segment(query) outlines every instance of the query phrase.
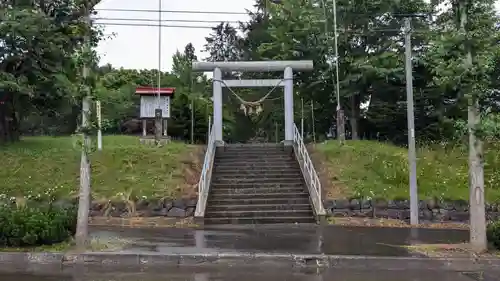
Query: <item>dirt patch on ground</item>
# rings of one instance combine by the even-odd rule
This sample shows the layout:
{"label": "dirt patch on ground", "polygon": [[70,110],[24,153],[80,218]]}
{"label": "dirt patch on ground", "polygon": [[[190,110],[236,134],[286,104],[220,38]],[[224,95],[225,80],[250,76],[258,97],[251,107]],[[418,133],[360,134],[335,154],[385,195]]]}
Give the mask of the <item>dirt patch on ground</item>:
{"label": "dirt patch on ground", "polygon": [[326,156],[320,152],[315,149],[315,144],[310,144],[307,148],[314,166],[317,172],[318,176],[320,180],[323,191],[323,198],[328,199],[333,199],[348,198],[351,194],[347,186],[339,180],[339,178],[335,170],[327,164]]}
{"label": "dirt patch on ground", "polygon": [[[366,227],[388,227],[409,228],[413,227],[408,222],[400,220],[390,219],[383,219],[361,218],[348,217],[342,218],[332,218],[334,217],[328,219],[330,224],[337,225],[355,226]],[[450,222],[448,223],[424,223],[417,226],[419,228],[449,229],[469,229],[469,224],[457,223]]]}
{"label": "dirt patch on ground", "polygon": [[192,217],[184,218],[152,217],[136,217],[124,218],[102,217],[93,217],[89,219],[89,225],[94,226],[106,226],[134,228],[180,228],[184,227],[191,228],[199,226],[194,222],[194,220]]}
{"label": "dirt patch on ground", "polygon": [[462,244],[421,244],[406,246],[401,246],[413,252],[425,255],[429,257],[438,258],[500,258],[500,252],[496,250],[491,250],[485,253],[477,253],[472,250],[471,246],[467,242]]}
{"label": "dirt patch on ground", "polygon": [[205,154],[206,147],[201,145],[195,146],[193,144],[193,148],[189,150],[187,154],[182,156],[181,161],[183,168],[183,172],[184,182],[179,188],[183,198],[196,198],[198,194],[197,187],[203,167],[203,163]]}

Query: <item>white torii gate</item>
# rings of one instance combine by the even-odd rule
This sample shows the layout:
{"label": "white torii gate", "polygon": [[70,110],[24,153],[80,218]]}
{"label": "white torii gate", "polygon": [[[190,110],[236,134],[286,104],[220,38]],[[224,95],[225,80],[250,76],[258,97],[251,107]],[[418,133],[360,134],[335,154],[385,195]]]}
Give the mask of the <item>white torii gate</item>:
{"label": "white torii gate", "polygon": [[[294,126],[293,89],[293,71],[309,71],[313,70],[313,61],[309,60],[302,60],[300,61],[232,61],[228,62],[224,61],[216,62],[193,62],[192,67],[194,71],[204,72],[213,71],[213,113],[214,119],[213,130],[215,130],[215,142],[219,144],[223,144],[222,122],[223,118],[222,109],[222,87],[277,87],[275,86],[284,87],[285,132],[285,145],[293,145]],[[284,75],[283,79],[261,79],[239,80],[222,80],[222,71],[261,72],[272,72],[283,71]]]}

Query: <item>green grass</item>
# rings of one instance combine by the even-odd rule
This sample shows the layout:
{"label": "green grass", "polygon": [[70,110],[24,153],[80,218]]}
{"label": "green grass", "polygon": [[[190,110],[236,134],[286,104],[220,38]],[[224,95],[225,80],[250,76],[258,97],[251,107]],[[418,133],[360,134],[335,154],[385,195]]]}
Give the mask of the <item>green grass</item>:
{"label": "green grass", "polygon": [[[342,147],[335,141],[330,141],[325,143],[316,145],[316,151],[325,159],[327,168],[331,173],[331,181],[336,183],[325,189],[342,189],[344,196],[393,199],[402,198],[408,198],[408,157],[406,149],[389,144],[373,141],[349,141]],[[418,160],[417,164],[418,190],[421,198],[468,199],[469,195],[468,184],[467,148],[458,146],[453,147],[436,145],[434,146],[420,147],[417,151]],[[486,197],[489,202],[496,202],[500,200],[500,152],[500,144],[491,144],[485,147],[485,181]],[[333,195],[339,192],[328,192]]]}
{"label": "green grass", "polygon": [[[184,163],[194,159],[188,159],[193,156],[194,147],[180,143],[174,142],[159,148],[139,144],[139,137],[127,136],[104,136],[103,141],[103,151],[92,152],[91,157],[92,173],[91,175],[93,196],[104,198],[111,198],[123,193],[128,194],[132,192],[137,196],[150,198],[173,197],[178,195],[185,181],[183,173]],[[24,196],[30,198],[44,197],[51,195],[61,198],[75,195],[79,185],[80,152],[73,137],[29,137],[16,144],[0,147],[0,196]]]}
{"label": "green grass", "polygon": [[[0,252],[62,252],[73,252],[76,248],[75,240],[71,239],[70,240],[55,244],[51,245],[44,245],[33,247],[12,247],[0,248]],[[93,237],[89,242],[89,244],[86,248],[87,251],[98,252],[117,251],[122,249],[126,246],[131,243],[131,241],[124,239],[116,237],[110,237],[106,239],[99,238]]]}
{"label": "green grass", "polygon": [[0,252],[65,252],[69,250],[73,247],[73,243],[70,241],[66,241],[64,242],[58,243],[51,245],[45,245],[33,247],[10,247],[0,248]]}

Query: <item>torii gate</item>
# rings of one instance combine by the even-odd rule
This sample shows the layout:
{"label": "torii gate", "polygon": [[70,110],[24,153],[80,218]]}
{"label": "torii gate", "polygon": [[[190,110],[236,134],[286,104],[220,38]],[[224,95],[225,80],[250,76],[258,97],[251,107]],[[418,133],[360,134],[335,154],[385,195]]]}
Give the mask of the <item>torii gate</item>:
{"label": "torii gate", "polygon": [[[252,87],[284,87],[285,132],[285,145],[293,145],[294,129],[293,84],[293,71],[313,71],[313,61],[309,60],[302,60],[300,61],[232,61],[226,62],[222,61],[218,62],[193,62],[192,67],[194,71],[200,71],[204,72],[213,71],[213,128],[215,131],[215,141],[219,146],[224,144],[223,140],[222,125],[223,116],[222,111],[222,87],[243,87],[247,88]],[[222,71],[261,72],[272,72],[283,71],[284,75],[283,79],[260,79],[238,80],[222,80]]]}

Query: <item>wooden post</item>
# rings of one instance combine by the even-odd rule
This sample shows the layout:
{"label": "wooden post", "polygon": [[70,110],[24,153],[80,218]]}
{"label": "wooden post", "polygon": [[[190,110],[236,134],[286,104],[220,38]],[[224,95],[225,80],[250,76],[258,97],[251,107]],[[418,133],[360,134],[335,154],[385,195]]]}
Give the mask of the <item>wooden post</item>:
{"label": "wooden post", "polygon": [[168,135],[168,118],[164,118],[163,121],[163,134],[166,138]]}
{"label": "wooden post", "polygon": [[315,123],[314,108],[314,104],[312,100],[311,103],[311,125],[312,129],[313,143],[316,143],[315,125]]}
{"label": "wooden post", "polygon": [[102,149],[102,124],[101,107],[101,103],[100,101],[96,101],[96,111],[98,127],[97,138],[98,146],[98,150],[101,151]]}
{"label": "wooden post", "polygon": [[279,123],[275,122],[275,142],[278,143],[279,143],[279,139],[278,134],[279,134],[278,129],[278,124]]}
{"label": "wooden post", "polygon": [[142,119],[142,133],[143,137],[146,137],[147,135],[147,121],[146,119]]}
{"label": "wooden post", "polygon": [[194,144],[194,100],[192,100],[190,105],[191,113],[191,129],[190,134],[191,140],[191,144]]}
{"label": "wooden post", "polygon": [[155,141],[156,145],[159,145],[161,141],[162,137],[162,109],[158,109],[160,108],[156,109],[155,110]]}

